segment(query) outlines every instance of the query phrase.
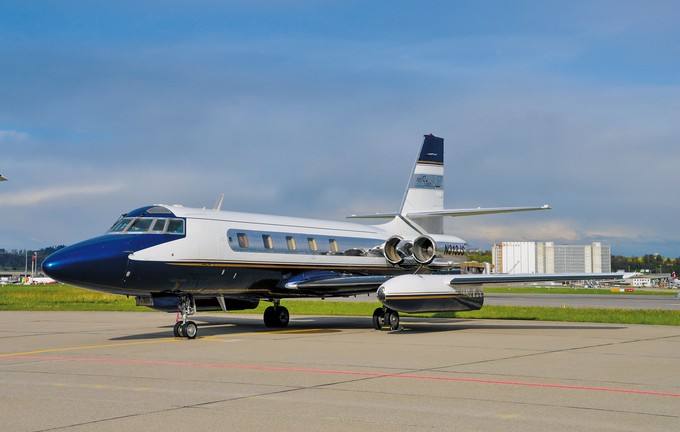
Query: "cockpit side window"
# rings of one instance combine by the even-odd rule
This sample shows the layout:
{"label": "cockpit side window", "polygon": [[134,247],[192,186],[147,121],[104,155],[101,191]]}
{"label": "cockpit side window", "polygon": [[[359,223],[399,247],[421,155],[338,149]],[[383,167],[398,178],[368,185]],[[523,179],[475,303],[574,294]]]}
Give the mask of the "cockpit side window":
{"label": "cockpit side window", "polygon": [[133,224],[128,230],[128,232],[143,232],[148,231],[149,227],[150,227],[153,220],[154,219],[148,218],[141,218],[136,220]]}
{"label": "cockpit side window", "polygon": [[185,224],[183,219],[176,218],[138,217],[122,217],[107,231],[110,233],[145,233],[162,234],[166,233],[184,235],[185,231]]}
{"label": "cockpit side window", "polygon": [[109,232],[120,232],[124,231],[134,218],[130,218],[120,217],[109,230]]}
{"label": "cockpit side window", "polygon": [[165,228],[166,222],[167,220],[162,218],[161,219],[157,219],[154,223],[152,228],[150,229],[153,231],[163,232]]}

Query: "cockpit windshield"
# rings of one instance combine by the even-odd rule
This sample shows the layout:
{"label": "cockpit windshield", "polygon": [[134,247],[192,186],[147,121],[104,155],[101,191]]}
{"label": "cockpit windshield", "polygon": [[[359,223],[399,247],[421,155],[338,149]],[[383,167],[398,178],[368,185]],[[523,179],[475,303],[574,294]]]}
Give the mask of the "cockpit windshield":
{"label": "cockpit windshield", "polygon": [[185,225],[183,219],[175,218],[151,217],[123,217],[119,218],[107,232],[110,233],[151,233],[160,234],[164,233],[182,235],[185,233]]}

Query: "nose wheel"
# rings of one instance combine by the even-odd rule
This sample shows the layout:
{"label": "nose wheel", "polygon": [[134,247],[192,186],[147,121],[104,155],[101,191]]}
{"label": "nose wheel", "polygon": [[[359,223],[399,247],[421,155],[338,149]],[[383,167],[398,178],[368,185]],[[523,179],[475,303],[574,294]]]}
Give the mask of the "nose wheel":
{"label": "nose wheel", "polygon": [[381,330],[385,327],[388,327],[390,330],[395,331],[400,329],[400,318],[398,312],[385,307],[383,308],[376,308],[373,314],[373,326],[375,330]]}

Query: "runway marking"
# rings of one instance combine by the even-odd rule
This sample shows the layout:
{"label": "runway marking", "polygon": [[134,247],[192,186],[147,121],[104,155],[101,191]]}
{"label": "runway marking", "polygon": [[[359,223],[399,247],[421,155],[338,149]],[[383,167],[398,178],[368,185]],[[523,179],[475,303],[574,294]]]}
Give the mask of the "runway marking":
{"label": "runway marking", "polygon": [[73,351],[104,348],[128,346],[163,343],[180,341],[183,339],[166,338],[157,340],[131,342],[106,344],[74,347],[66,347],[31,351],[10,353],[0,354],[0,358],[14,358],[39,354],[43,354],[59,352]]}
{"label": "runway marking", "polygon": [[[74,351],[118,347],[175,342],[184,342],[185,338],[162,338],[162,339],[128,342],[105,344],[85,346],[66,347],[20,352],[0,354],[0,358],[8,358],[60,352]],[[338,332],[342,330],[312,329],[301,329],[297,330],[291,329],[289,330],[278,330],[258,331],[238,334],[239,337],[255,336],[259,335],[296,334],[303,334],[326,333]],[[238,341],[238,339],[224,340],[233,336],[231,335],[216,335],[200,337],[196,339],[204,340]]]}
{"label": "runway marking", "polygon": [[570,390],[627,394],[653,396],[680,398],[680,393],[675,393],[627,389],[541,383],[479,379],[456,377],[448,377],[432,375],[420,375],[385,373],[322,369],[313,369],[299,368],[225,364],[217,363],[195,363],[145,360],[117,359],[78,358],[31,355],[22,355],[18,353],[11,358],[71,362],[148,365],[155,366],[168,366],[248,370],[280,372],[289,372],[311,374],[321,374],[355,376],[371,378],[389,378],[469,383],[557,389]]}

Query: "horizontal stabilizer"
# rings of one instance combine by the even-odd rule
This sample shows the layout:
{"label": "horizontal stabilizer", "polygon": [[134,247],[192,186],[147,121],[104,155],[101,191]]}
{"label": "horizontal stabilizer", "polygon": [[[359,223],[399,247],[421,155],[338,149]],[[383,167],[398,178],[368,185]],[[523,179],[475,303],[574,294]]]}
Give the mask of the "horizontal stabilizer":
{"label": "horizontal stabilizer", "polygon": [[354,214],[346,217],[349,218],[365,218],[369,219],[374,218],[374,219],[385,218],[393,218],[399,215],[395,212],[392,213],[385,213],[363,214],[358,214],[360,215]]}
{"label": "horizontal stabilizer", "polygon": [[482,207],[467,209],[448,209],[433,211],[427,211],[409,212],[405,215],[410,218],[415,218],[441,216],[449,216],[453,217],[466,216],[493,214],[517,212],[521,212],[541,210],[548,210],[552,208],[547,204],[542,206],[524,207],[510,207],[488,208],[480,208]]}
{"label": "horizontal stabilizer", "polygon": [[[505,213],[520,212],[543,210],[551,210],[550,206],[546,204],[541,206],[519,207],[478,208],[462,209],[448,209],[429,211],[415,211],[406,213],[405,216],[409,218],[439,217],[448,216],[455,217]],[[347,218],[391,218],[397,216],[399,213],[377,213],[373,214],[352,215]]]}

